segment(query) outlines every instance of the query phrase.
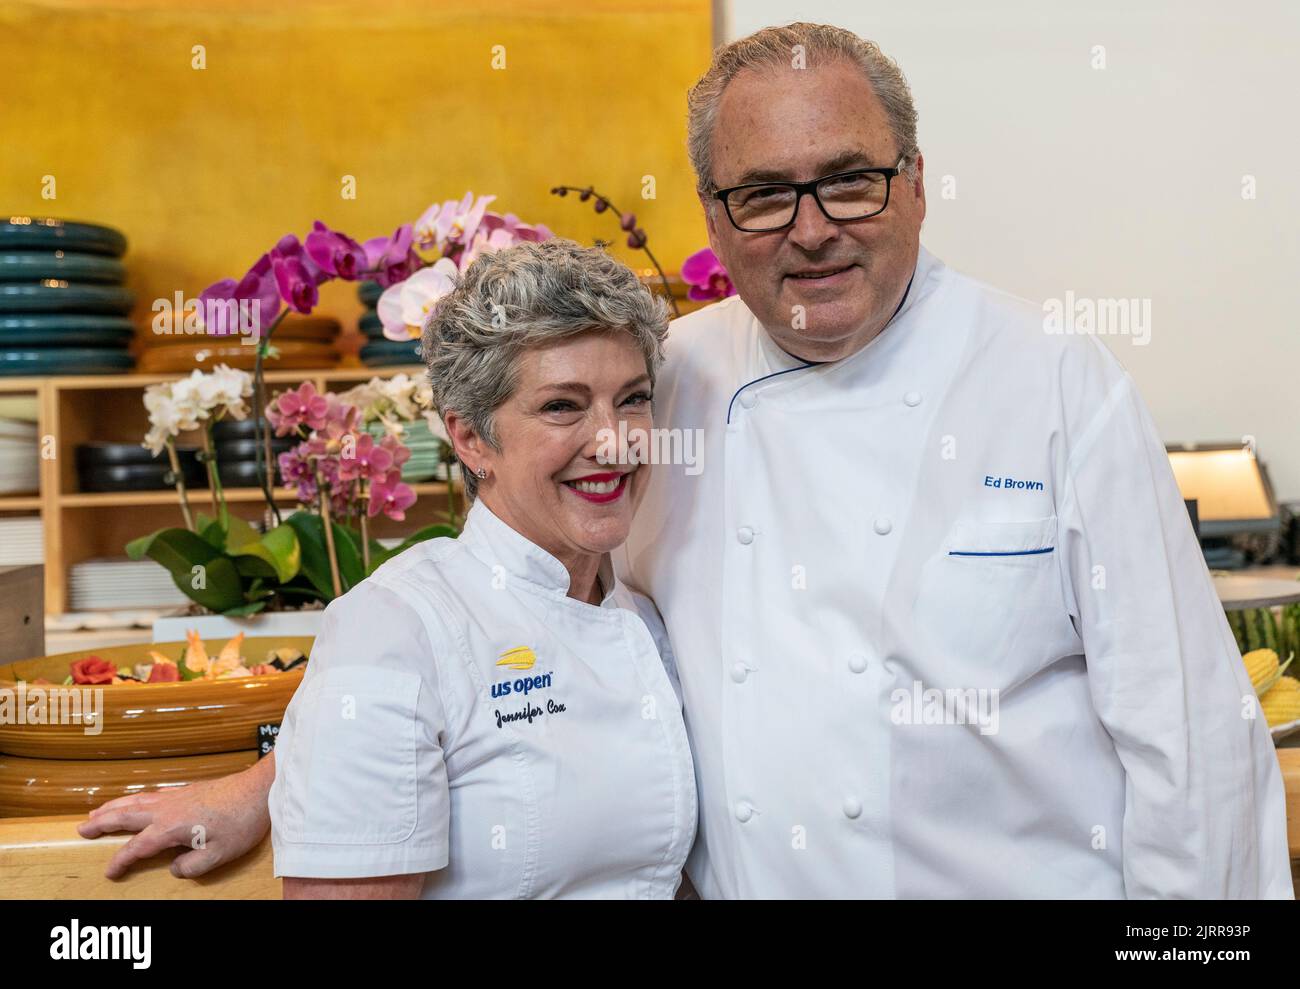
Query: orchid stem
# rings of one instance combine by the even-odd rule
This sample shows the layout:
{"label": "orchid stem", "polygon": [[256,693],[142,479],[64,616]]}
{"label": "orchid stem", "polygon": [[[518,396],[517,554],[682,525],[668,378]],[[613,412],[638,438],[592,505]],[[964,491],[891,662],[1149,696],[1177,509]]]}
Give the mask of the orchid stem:
{"label": "orchid stem", "polygon": [[332,522],[330,508],[330,492],[324,481],[319,468],[315,472],[322,521],[330,566],[331,580],[335,598],[341,597],[343,592],[341,582],[334,538],[332,530]]}
{"label": "orchid stem", "polygon": [[256,444],[255,457],[257,477],[275,525],[280,525],[281,517],[272,492],[271,441],[270,425],[266,415],[266,392],[263,361],[273,333],[289,312],[286,308],[281,310],[268,328],[264,336],[257,344],[255,362],[254,381],[257,422],[260,442]]}
{"label": "orchid stem", "polygon": [[185,525],[189,531],[194,532],[195,530],[183,477],[179,464],[173,440],[168,439],[165,444],[168,456],[170,468],[175,479],[175,486],[180,502],[180,506]]}

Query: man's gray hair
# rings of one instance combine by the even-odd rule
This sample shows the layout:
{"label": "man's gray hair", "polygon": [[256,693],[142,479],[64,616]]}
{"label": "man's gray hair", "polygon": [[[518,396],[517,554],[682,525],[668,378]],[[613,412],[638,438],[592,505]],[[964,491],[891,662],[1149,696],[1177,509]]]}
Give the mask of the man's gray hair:
{"label": "man's gray hair", "polygon": [[[798,22],[783,26],[766,28],[716,49],[710,67],[688,93],[688,153],[696,174],[698,193],[707,198],[715,190],[712,155],[713,133],[723,92],[732,79],[744,69],[798,71],[796,65],[810,70],[836,60],[846,60],[860,68],[885,109],[894,142],[905,161],[904,171],[914,179],[917,153],[917,116],[910,88],[899,66],[875,44],[850,31],[830,25]],[[893,166],[896,162],[881,162],[881,166]]]}
{"label": "man's gray hair", "polygon": [[[652,383],[662,360],[669,311],[663,299],[653,295],[630,269],[600,248],[587,248],[567,239],[554,238],[539,243],[525,242],[478,258],[463,272],[455,288],[439,302],[423,327],[422,349],[432,387],[434,403],[442,416],[453,411],[494,449],[501,449],[493,421],[495,411],[508,399],[516,387],[519,356],[527,349],[588,331],[628,332],[642,352]],[[473,500],[479,483],[467,468],[464,478],[467,496]]]}

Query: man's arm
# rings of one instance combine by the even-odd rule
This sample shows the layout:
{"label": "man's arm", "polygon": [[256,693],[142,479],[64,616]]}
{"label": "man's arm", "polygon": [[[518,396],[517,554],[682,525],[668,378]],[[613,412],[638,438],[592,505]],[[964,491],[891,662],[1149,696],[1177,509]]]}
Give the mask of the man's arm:
{"label": "man's arm", "polygon": [[1067,597],[1084,644],[1091,694],[1098,715],[1110,734],[1126,776],[1122,844],[1125,887],[1129,898],[1292,898],[1283,788],[1275,750],[1207,569],[1160,438],[1129,377],[1118,376],[1069,450],[1058,522]]}
{"label": "man's arm", "polygon": [[268,794],[275,777],[274,752],[244,771],[215,780],[199,782],[178,789],[116,798],[91,811],[88,819],[77,826],[83,838],[124,831],[139,832],[112,857],[104,873],[108,879],[122,878],[133,864],[174,846],[191,849],[175,858],[170,869],[178,878],[195,878],[240,857],[258,845],[269,829]]}

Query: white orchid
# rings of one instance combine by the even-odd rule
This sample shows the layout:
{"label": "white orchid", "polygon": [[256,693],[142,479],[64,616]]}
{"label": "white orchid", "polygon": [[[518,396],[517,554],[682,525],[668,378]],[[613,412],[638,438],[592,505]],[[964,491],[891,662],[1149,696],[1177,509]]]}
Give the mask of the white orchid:
{"label": "white orchid", "polygon": [[188,377],[172,382],[165,382],[149,386],[145,389],[143,401],[149,417],[150,427],[142,443],[156,455],[173,439],[183,432],[196,429],[206,420],[224,415],[236,419],[244,419],[249,411],[247,400],[252,394],[252,376],[243,371],[220,365],[207,374],[196,370]]}
{"label": "white orchid", "polygon": [[404,281],[390,287],[380,297],[377,307],[385,338],[403,341],[418,339],[424,323],[438,302],[454,289],[459,273],[455,263],[447,258],[440,258],[435,263],[416,272]]}

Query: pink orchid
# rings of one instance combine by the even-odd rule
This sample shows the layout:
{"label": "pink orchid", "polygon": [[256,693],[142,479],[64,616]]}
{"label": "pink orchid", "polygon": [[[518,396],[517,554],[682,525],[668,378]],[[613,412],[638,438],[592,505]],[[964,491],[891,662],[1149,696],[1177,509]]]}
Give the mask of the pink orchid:
{"label": "pink orchid", "polygon": [[373,436],[368,433],[363,433],[357,439],[349,457],[346,450],[340,459],[339,478],[343,481],[349,481],[361,478],[369,479],[385,477],[394,465],[394,454],[386,445],[376,443]]}
{"label": "pink orchid", "polygon": [[388,434],[383,437],[380,444],[392,454],[394,468],[399,468],[409,460],[412,451],[395,436]]}
{"label": "pink orchid", "polygon": [[419,270],[405,280],[388,288],[381,296],[377,304],[377,312],[382,323],[384,336],[389,340],[410,341],[420,336],[424,323],[438,302],[454,289],[459,272],[454,261],[441,257],[433,265]]}
{"label": "pink orchid", "polygon": [[342,452],[345,438],[356,431],[360,413],[358,408],[341,400],[331,393],[328,397],[328,406],[322,423],[314,428],[313,434],[308,441],[310,455],[317,457],[337,459]]}
{"label": "pink orchid", "polygon": [[393,470],[384,479],[374,481],[371,486],[367,511],[368,516],[373,517],[382,512],[391,519],[401,522],[405,517],[405,510],[416,501],[416,497],[412,489],[400,481],[400,470]]}
{"label": "pink orchid", "polygon": [[462,271],[479,256],[499,251],[522,242],[539,242],[555,236],[548,228],[540,224],[534,226],[523,224],[515,214],[508,214],[504,217],[487,211],[472,240],[456,261]]}
{"label": "pink orchid", "polygon": [[440,254],[449,255],[456,246],[464,247],[471,243],[489,203],[495,200],[496,196],[485,196],[475,199],[472,192],[467,192],[459,203],[453,200],[430,206],[414,224],[414,235],[417,246],[423,250],[436,249]]}
{"label": "pink orchid", "polygon": [[291,390],[278,395],[266,408],[267,419],[275,428],[277,436],[296,434],[303,425],[310,430],[320,429],[325,425],[329,408],[329,398],[317,393],[313,384],[309,381],[304,383],[296,390]]}
{"label": "pink orchid", "polygon": [[726,269],[711,249],[706,248],[693,254],[682,263],[681,278],[691,286],[688,292],[688,299],[699,301],[715,300],[735,295],[736,291]]}

